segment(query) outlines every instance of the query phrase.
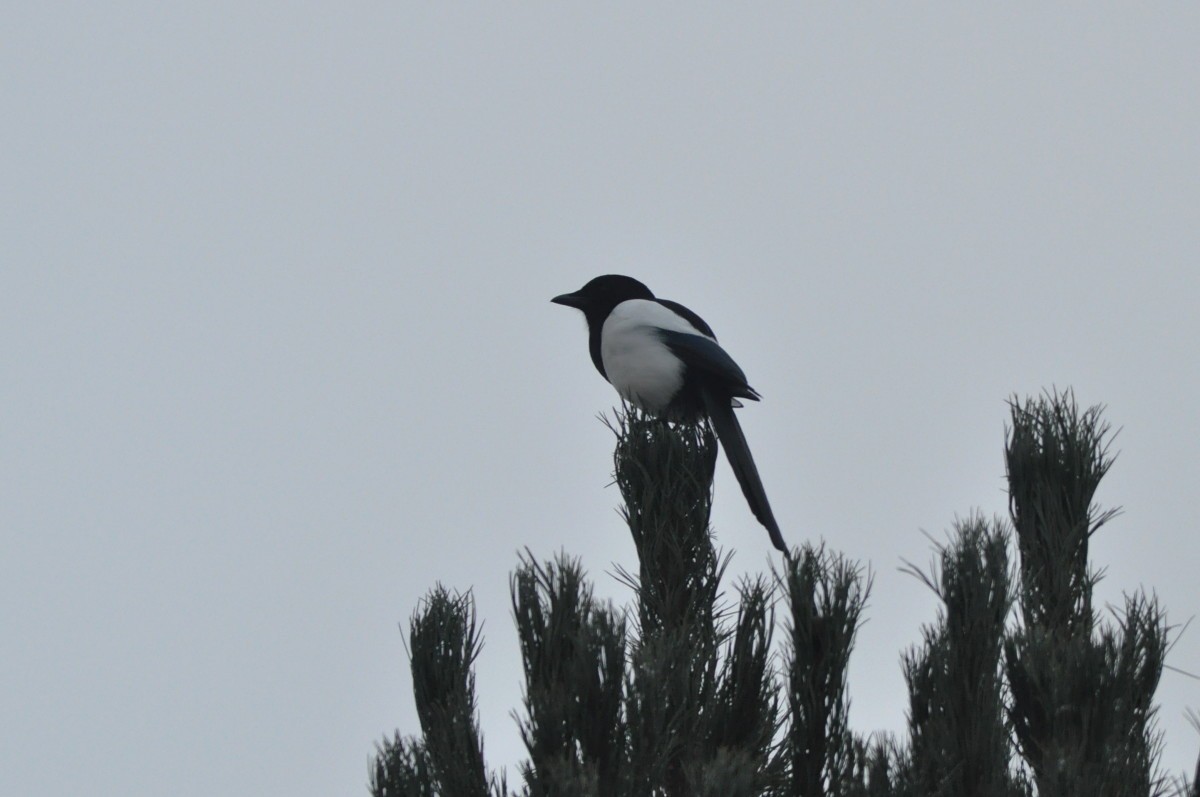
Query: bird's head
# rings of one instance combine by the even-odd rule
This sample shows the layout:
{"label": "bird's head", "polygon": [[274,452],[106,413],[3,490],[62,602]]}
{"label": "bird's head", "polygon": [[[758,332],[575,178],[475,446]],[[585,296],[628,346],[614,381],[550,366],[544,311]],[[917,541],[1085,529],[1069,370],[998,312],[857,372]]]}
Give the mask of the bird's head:
{"label": "bird's head", "polygon": [[612,309],[622,302],[633,299],[654,299],[653,293],[640,281],[623,275],[604,275],[592,279],[577,291],[554,297],[551,302],[581,310],[589,320],[603,321]]}

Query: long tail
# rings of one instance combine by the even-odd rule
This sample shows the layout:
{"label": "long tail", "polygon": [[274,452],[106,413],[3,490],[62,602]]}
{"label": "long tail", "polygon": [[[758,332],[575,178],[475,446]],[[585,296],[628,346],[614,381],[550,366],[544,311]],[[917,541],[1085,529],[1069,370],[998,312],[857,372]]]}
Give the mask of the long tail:
{"label": "long tail", "polygon": [[768,531],[773,545],[785,555],[789,553],[771,508],[747,442],[732,407],[728,397],[722,398],[704,389],[702,395],[706,411],[753,514]]}

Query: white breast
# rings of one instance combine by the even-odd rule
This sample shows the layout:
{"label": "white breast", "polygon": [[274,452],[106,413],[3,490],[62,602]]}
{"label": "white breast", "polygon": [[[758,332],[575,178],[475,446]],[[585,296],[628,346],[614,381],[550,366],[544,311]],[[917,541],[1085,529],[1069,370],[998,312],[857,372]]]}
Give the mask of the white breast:
{"label": "white breast", "polygon": [[663,329],[697,335],[703,335],[686,320],[654,301],[638,299],[622,302],[610,313],[601,330],[601,357],[608,380],[625,399],[650,412],[662,412],[683,384],[683,364],[658,337],[657,330]]}

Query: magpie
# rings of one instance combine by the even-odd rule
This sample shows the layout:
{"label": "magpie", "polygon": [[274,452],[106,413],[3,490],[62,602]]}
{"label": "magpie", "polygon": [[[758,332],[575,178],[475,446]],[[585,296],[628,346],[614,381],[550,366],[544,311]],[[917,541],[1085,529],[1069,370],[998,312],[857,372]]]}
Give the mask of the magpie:
{"label": "magpie", "polygon": [[742,370],[717,341],[712,328],[694,312],[677,302],[657,298],[641,281],[623,275],[605,275],[594,278],[577,291],[554,297],[551,302],[583,311],[588,325],[590,357],[598,371],[624,399],[652,414],[670,420],[694,423],[708,417],[754,515],[767,530],[776,549],[788,553],[747,443],[733,409],[742,406],[738,399],[759,400],[761,396],[749,386]]}

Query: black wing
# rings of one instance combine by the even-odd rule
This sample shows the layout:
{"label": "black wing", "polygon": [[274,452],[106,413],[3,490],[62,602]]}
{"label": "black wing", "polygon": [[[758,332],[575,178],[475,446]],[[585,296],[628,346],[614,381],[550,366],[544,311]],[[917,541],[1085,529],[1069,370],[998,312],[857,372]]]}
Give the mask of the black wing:
{"label": "black wing", "polygon": [[686,320],[702,333],[716,340],[716,335],[708,324],[697,314],[693,311],[679,303],[669,300],[655,299],[656,302],[672,311]]}
{"label": "black wing", "polygon": [[668,330],[658,329],[658,335],[671,351],[685,363],[689,369],[713,379],[732,397],[739,397],[757,401],[761,396],[749,386],[743,371],[726,351],[713,340],[702,336]]}

